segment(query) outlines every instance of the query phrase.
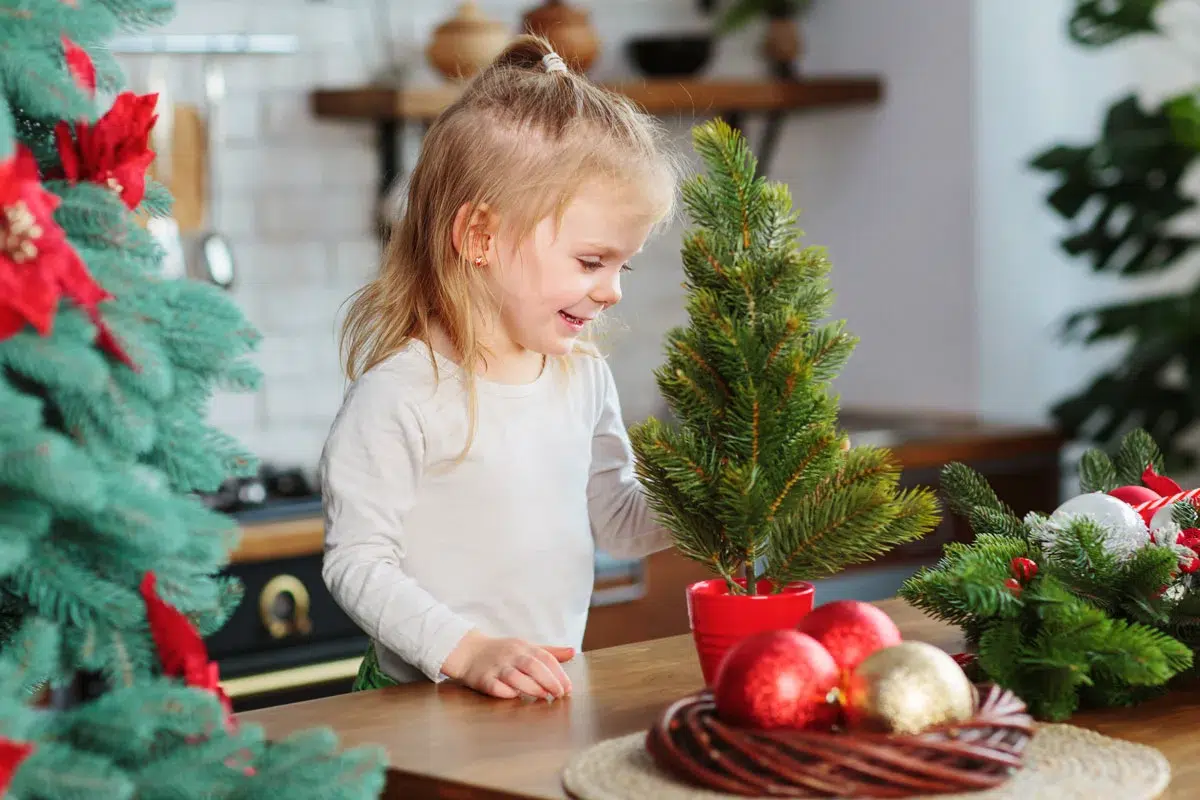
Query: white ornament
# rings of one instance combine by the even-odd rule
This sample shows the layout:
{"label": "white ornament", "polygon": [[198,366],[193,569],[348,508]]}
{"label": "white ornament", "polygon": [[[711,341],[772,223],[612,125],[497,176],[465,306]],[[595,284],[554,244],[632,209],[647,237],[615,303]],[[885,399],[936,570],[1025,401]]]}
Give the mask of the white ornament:
{"label": "white ornament", "polygon": [[1178,525],[1174,522],[1173,515],[1174,503],[1163,507],[1156,511],[1151,520],[1148,528],[1152,532],[1169,525]]}
{"label": "white ornament", "polygon": [[1094,492],[1075,497],[1060,506],[1044,523],[1035,526],[1035,531],[1046,544],[1052,543],[1058,533],[1075,519],[1084,517],[1097,523],[1106,530],[1105,544],[1108,550],[1119,557],[1125,558],[1150,543],[1149,530],[1140,515],[1127,503],[1102,492]]}

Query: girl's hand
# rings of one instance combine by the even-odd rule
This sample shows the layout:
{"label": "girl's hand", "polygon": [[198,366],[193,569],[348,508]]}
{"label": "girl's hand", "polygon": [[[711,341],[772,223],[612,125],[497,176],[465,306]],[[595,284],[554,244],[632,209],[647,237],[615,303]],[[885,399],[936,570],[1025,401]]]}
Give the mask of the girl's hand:
{"label": "girl's hand", "polygon": [[447,658],[442,667],[443,674],[484,694],[507,699],[525,695],[550,700],[570,693],[572,684],[559,664],[575,655],[572,647],[536,646],[519,639],[490,637],[473,630],[464,637]]}

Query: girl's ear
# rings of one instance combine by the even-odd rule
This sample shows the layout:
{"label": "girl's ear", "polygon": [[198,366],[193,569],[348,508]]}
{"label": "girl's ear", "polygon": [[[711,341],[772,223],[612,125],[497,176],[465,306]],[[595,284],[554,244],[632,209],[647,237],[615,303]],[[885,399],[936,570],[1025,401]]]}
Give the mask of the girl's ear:
{"label": "girl's ear", "polygon": [[495,233],[495,216],[486,204],[475,206],[464,204],[457,211],[452,228],[452,243],[455,253],[482,265],[487,261],[492,239]]}

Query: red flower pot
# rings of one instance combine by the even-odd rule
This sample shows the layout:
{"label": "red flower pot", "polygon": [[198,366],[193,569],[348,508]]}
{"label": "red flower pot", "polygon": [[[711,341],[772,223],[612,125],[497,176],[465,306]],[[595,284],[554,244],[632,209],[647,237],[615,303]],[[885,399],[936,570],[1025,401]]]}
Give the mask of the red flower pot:
{"label": "red flower pot", "polygon": [[[764,579],[758,583],[756,595],[729,594],[725,579],[717,578],[690,584],[686,591],[689,619],[705,682],[711,687],[722,658],[731,647],[745,637],[762,631],[794,628],[814,607],[814,586],[807,582],[796,582],[773,594],[773,583]],[[746,579],[738,579],[737,583],[744,587]]]}

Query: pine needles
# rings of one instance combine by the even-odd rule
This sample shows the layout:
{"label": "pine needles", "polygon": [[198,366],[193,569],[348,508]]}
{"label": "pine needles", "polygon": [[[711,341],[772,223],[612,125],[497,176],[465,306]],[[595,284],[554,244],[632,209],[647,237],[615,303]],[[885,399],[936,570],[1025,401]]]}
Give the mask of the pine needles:
{"label": "pine needles", "polygon": [[[933,616],[964,629],[978,656],[976,677],[997,682],[1020,695],[1039,719],[1062,720],[1082,707],[1128,705],[1161,691],[1172,678],[1192,668],[1194,648],[1200,644],[1200,602],[1191,576],[1179,572],[1180,553],[1171,544],[1151,542],[1125,557],[1106,546],[1106,531],[1094,520],[1082,515],[1056,527],[1052,538],[1045,535],[1046,516],[1032,514],[1021,520],[1001,502],[984,478],[960,463],[946,466],[942,485],[950,508],[967,518],[976,536],[971,544],[950,544],[940,562],[917,573],[902,586],[899,596]],[[1114,458],[1094,449],[1081,458],[1081,479],[1086,492],[1106,492],[1123,485],[1140,485],[1145,467],[1162,465],[1153,440],[1141,430],[1128,434]],[[1197,515],[1194,506],[1177,505],[1177,522],[1195,524]],[[1024,566],[1015,559],[1027,559],[1037,566],[1031,580],[1019,581]]]}
{"label": "pine needles", "polygon": [[680,425],[672,429],[654,418],[630,429],[637,467],[651,506],[674,535],[676,549],[725,578],[732,592],[754,591],[764,577],[778,589],[791,582],[827,576],[927,534],[940,518],[933,493],[925,488],[900,489],[900,471],[887,450],[872,447],[842,451],[844,437],[837,424],[837,403],[829,388],[857,344],[840,321],[822,322],[832,303],[828,259],[822,248],[797,246],[796,218],[788,188],[756,175],[757,163],[743,137],[719,119],[694,127],[693,143],[707,170],[684,184],[683,200],[693,224],[682,245],[689,323],[666,334],[666,361],[656,372],[658,387]]}

